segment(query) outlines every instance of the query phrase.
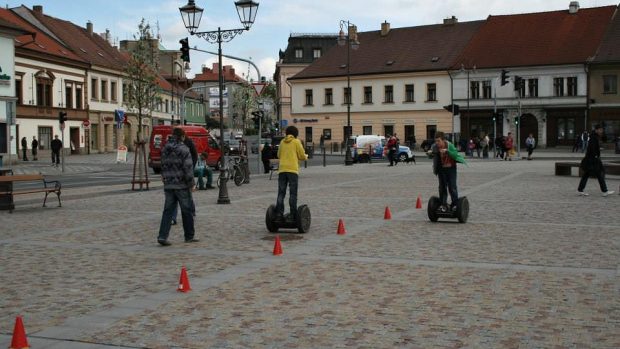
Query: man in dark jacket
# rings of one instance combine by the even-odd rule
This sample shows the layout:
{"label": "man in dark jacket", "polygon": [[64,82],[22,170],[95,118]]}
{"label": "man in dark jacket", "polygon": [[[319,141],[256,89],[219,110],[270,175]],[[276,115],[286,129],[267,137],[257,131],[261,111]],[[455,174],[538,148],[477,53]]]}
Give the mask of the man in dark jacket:
{"label": "man in dark jacket", "polygon": [[60,163],[60,152],[63,146],[62,142],[58,137],[56,134],[54,140],[52,140],[50,145],[52,152],[52,166],[56,166],[57,168]]}
{"label": "man in dark jacket", "polygon": [[261,158],[264,168],[264,173],[266,174],[270,172],[271,168],[270,160],[272,159],[272,149],[269,143],[265,143],[265,144],[261,152]]}
{"label": "man in dark jacket", "polygon": [[597,124],[590,135],[585,156],[581,163],[581,168],[583,172],[578,188],[578,195],[583,196],[588,196],[589,194],[584,191],[587,182],[590,175],[593,175],[597,177],[603,197],[607,196],[614,193],[614,191],[609,191],[605,182],[604,169],[600,156],[600,146],[599,139],[603,133],[603,129],[601,125]]}
{"label": "man in dark jacket", "polygon": [[26,137],[24,137],[21,139],[22,153],[22,160],[24,161],[28,161],[27,154],[27,150],[28,142]]}
{"label": "man in dark jacket", "polygon": [[33,157],[33,161],[37,161],[38,160],[37,156],[38,150],[38,146],[39,144],[35,136],[34,135],[31,143],[32,149],[31,147],[31,152]]}
{"label": "man in dark jacket", "polygon": [[184,143],[185,133],[181,128],[175,128],[172,134],[172,138],[165,146],[162,151],[161,158],[161,172],[164,185],[165,201],[158,238],[158,243],[163,246],[167,246],[171,245],[168,239],[172,221],[173,212],[176,206],[180,204],[184,232],[185,242],[198,242],[199,240],[195,238],[194,221],[192,211],[192,200],[191,191],[194,186],[194,174],[192,160],[190,151]]}

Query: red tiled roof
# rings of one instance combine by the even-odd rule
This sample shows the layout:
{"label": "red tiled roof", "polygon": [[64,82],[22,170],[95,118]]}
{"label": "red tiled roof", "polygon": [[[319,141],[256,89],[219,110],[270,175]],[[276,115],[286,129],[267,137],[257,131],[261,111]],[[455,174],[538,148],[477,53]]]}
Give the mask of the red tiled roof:
{"label": "red tiled roof", "polygon": [[17,25],[10,22],[4,20],[0,18],[0,28],[8,29],[13,31],[22,32],[22,34],[24,34],[28,31],[23,28]]}
{"label": "red tiled roof", "polygon": [[[483,23],[483,21],[474,21],[451,24],[441,24],[391,29],[386,36],[381,36],[381,31],[362,32],[358,34],[359,46],[357,50],[350,49],[350,74],[355,75],[422,71],[445,70],[454,64],[454,60],[462,49]],[[330,49],[319,59],[296,75],[292,79],[340,76],[346,75],[347,46],[335,46]]]}
{"label": "red tiled roof", "polygon": [[82,63],[85,61],[59,43],[11,11],[0,7],[0,19],[22,28],[30,32],[37,33],[34,42],[31,35],[24,35],[16,37],[15,42],[15,47],[39,52],[45,54],[72,60]]}
{"label": "red tiled roof", "polygon": [[592,8],[581,8],[574,14],[570,14],[568,10],[499,16],[489,16],[485,23],[463,51],[452,68],[457,70],[463,64],[468,67],[487,68],[585,63],[589,58],[594,56],[616,8],[615,6]]}
{"label": "red tiled roof", "polygon": [[94,65],[110,68],[118,70],[123,70],[126,63],[125,57],[120,54],[119,50],[115,49],[105,40],[99,35],[95,33],[90,34],[86,29],[76,25],[71,22],[63,20],[30,10],[30,13],[58,37],[76,54],[86,61]]}
{"label": "red tiled roof", "polygon": [[[195,75],[193,81],[198,82],[219,82],[218,64],[214,62],[213,66],[213,70],[203,66],[202,73]],[[244,82],[245,80],[237,75],[232,67],[233,66],[225,65],[223,67],[224,82]]]}
{"label": "red tiled roof", "polygon": [[620,62],[620,5],[619,8],[615,13],[607,32],[604,37],[600,46],[597,54],[593,62],[595,63],[616,62]]}

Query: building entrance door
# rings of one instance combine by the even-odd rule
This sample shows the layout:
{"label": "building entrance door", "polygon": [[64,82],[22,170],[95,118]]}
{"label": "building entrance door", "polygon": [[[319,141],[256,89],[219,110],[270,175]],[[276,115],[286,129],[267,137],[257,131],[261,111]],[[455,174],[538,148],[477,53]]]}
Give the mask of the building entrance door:
{"label": "building entrance door", "polygon": [[413,125],[405,125],[404,128],[404,138],[407,146],[409,146],[412,150],[414,147],[414,142],[416,142],[415,135],[415,126]]}

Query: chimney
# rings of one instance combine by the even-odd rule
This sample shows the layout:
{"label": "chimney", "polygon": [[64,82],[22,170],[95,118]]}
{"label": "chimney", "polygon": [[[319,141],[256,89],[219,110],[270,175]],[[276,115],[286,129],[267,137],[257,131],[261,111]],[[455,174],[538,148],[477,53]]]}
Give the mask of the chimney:
{"label": "chimney", "polygon": [[390,31],[390,23],[386,22],[388,21],[383,21],[385,22],[381,23],[381,35],[382,37],[387,35]]}
{"label": "chimney", "polygon": [[43,13],[43,6],[41,5],[34,5],[32,9],[34,10],[32,11],[36,13],[34,14],[37,14],[42,15]]}
{"label": "chimney", "polygon": [[86,27],[87,31],[91,36],[93,33],[93,26],[92,22],[88,21]]}
{"label": "chimney", "polygon": [[578,1],[571,1],[569,5],[569,13],[572,14],[576,14],[578,11],[580,7]]}
{"label": "chimney", "polygon": [[219,71],[219,63],[213,63],[212,66],[212,71],[214,72]]}
{"label": "chimney", "polygon": [[458,18],[457,18],[454,16],[450,17],[452,18],[447,18],[443,20],[443,24],[446,25],[454,25],[458,23]]}

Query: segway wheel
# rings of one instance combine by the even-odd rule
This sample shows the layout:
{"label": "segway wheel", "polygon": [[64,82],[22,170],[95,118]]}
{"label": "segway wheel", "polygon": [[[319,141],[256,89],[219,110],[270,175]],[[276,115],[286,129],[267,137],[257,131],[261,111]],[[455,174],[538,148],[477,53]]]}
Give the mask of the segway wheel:
{"label": "segway wheel", "polygon": [[428,201],[427,208],[428,216],[431,222],[437,222],[438,218],[437,211],[441,203],[439,198],[435,196],[432,196]]}
{"label": "segway wheel", "polygon": [[297,223],[298,227],[298,232],[302,234],[304,234],[308,232],[310,228],[311,222],[311,214],[309,209],[307,205],[302,205],[297,208],[298,221]]}
{"label": "segway wheel", "polygon": [[469,210],[469,203],[467,197],[461,197],[458,204],[457,211],[457,217],[459,222],[462,223],[466,223],[468,218]]}
{"label": "segway wheel", "polygon": [[267,210],[265,220],[268,231],[274,233],[278,232],[279,227],[277,226],[275,222],[276,214],[276,210],[275,205],[270,205]]}

